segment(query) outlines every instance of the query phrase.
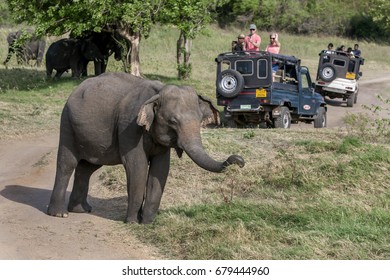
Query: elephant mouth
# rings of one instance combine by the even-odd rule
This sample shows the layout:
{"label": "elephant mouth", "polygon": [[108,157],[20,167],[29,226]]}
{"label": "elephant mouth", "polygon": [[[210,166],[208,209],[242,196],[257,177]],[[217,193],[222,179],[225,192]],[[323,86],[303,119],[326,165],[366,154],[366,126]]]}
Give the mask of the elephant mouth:
{"label": "elephant mouth", "polygon": [[179,148],[178,146],[177,137],[170,137],[167,135],[163,137],[161,137],[158,139],[158,143],[164,146],[174,148]]}

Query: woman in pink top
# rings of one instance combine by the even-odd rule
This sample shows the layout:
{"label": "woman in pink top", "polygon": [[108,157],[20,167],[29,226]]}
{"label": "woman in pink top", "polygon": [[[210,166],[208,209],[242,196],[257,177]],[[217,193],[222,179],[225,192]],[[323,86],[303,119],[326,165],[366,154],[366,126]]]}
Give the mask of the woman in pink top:
{"label": "woman in pink top", "polygon": [[[268,52],[272,53],[279,54],[280,49],[281,45],[279,41],[278,40],[278,34],[276,33],[271,33],[270,36],[270,44],[267,45],[266,50]],[[276,62],[272,64],[272,71],[273,73],[277,72],[278,68],[278,64]]]}
{"label": "woman in pink top", "polygon": [[270,36],[270,44],[267,45],[266,50],[268,52],[278,54],[280,50],[281,45],[279,41],[278,40],[278,34],[276,33],[271,33]]}
{"label": "woman in pink top", "polygon": [[256,25],[254,24],[250,24],[249,30],[250,28],[250,34],[245,37],[245,51],[259,51],[260,49],[261,37],[257,34],[256,33]]}

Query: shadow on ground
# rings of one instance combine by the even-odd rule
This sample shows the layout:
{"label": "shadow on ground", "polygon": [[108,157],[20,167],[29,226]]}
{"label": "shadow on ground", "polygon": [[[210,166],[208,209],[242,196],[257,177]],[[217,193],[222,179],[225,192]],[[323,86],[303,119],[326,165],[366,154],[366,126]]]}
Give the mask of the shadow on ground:
{"label": "shadow on ground", "polygon": [[[0,195],[9,200],[18,203],[30,206],[42,212],[46,213],[52,190],[49,190],[32,187],[17,185],[7,185],[4,189],[0,191]],[[127,208],[127,197],[123,196],[108,198],[99,198],[91,196],[88,196],[88,202],[92,207],[92,211],[90,214],[107,219],[118,221],[124,221],[125,219]],[[71,192],[67,192],[66,200],[67,202]],[[68,219],[72,219],[72,215],[77,215],[74,213],[70,213]],[[88,213],[84,214],[88,216]]]}

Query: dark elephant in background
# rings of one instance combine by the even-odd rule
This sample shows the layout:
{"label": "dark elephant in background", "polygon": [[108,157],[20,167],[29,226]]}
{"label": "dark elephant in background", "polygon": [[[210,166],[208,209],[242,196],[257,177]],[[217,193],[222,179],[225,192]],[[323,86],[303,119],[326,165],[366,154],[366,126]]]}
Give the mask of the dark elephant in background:
{"label": "dark elephant in background", "polygon": [[[7,37],[8,47],[8,54],[6,60],[2,63],[6,66],[11,58],[13,53],[16,53],[17,63],[20,64],[29,64],[30,60],[36,60],[36,66],[40,68],[43,59],[45,48],[46,43],[44,39],[39,39],[34,36],[32,30],[26,30],[24,31],[20,30],[16,32],[10,32]],[[26,37],[24,42],[18,42],[18,40],[21,40],[25,35]]]}
{"label": "dark elephant in background", "polygon": [[70,69],[72,70],[72,77],[80,77],[83,73],[84,67],[89,60],[100,61],[100,62],[104,60],[104,56],[100,52],[98,48],[91,40],[85,39],[62,39],[51,44],[48,49],[46,55],[46,68],[47,76],[51,77],[53,70],[56,70],[56,74],[55,77],[58,78],[66,71]]}
{"label": "dark elephant in background", "polygon": [[[90,175],[103,165],[111,165],[122,164],[125,168],[127,179],[128,205],[126,222],[151,223],[156,216],[169,172],[171,147],[175,149],[180,158],[184,152],[200,167],[212,172],[221,172],[232,163],[244,167],[244,161],[240,156],[232,155],[223,162],[216,161],[209,156],[202,146],[200,128],[206,124],[219,122],[219,112],[210,101],[198,95],[191,87],[183,86],[165,85],[157,81],[146,80],[126,73],[107,73],[85,80],[71,94],[63,110],[61,118],[60,135],[55,182],[48,209],[49,216],[67,217],[69,212],[91,212],[91,207],[87,201]],[[74,169],[75,171],[74,182],[67,209],[65,205],[66,188]]]}
{"label": "dark elephant in background", "polygon": [[102,60],[96,60],[92,58],[86,62],[83,71],[83,75],[86,76],[88,75],[87,70],[87,66],[89,61],[94,61],[94,66],[95,76],[105,73],[107,66],[109,57],[114,53],[114,57],[117,61],[121,60],[122,52],[122,48],[120,44],[121,37],[114,32],[104,31],[98,32],[86,31],[80,36],[76,37],[72,35],[70,36],[75,38],[91,40],[98,48],[101,55],[105,58]]}

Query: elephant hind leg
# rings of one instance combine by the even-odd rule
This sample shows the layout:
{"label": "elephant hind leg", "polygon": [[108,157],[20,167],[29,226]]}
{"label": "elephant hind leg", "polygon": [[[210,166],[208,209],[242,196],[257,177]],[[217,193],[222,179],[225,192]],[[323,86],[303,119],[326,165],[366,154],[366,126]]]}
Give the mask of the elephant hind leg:
{"label": "elephant hind leg", "polygon": [[82,159],[78,164],[75,171],[73,188],[69,199],[68,210],[70,212],[75,212],[80,213],[87,212],[91,212],[92,208],[87,202],[87,198],[89,187],[89,181],[91,176],[95,171],[101,167],[101,165],[95,165],[88,162]]}
{"label": "elephant hind leg", "polygon": [[65,202],[66,190],[71,176],[73,172],[77,165],[77,160],[74,153],[65,146],[60,144],[60,145],[57,157],[57,168],[54,187],[51,196],[50,201],[47,212],[48,215],[60,217],[67,217],[68,213],[65,206]]}

